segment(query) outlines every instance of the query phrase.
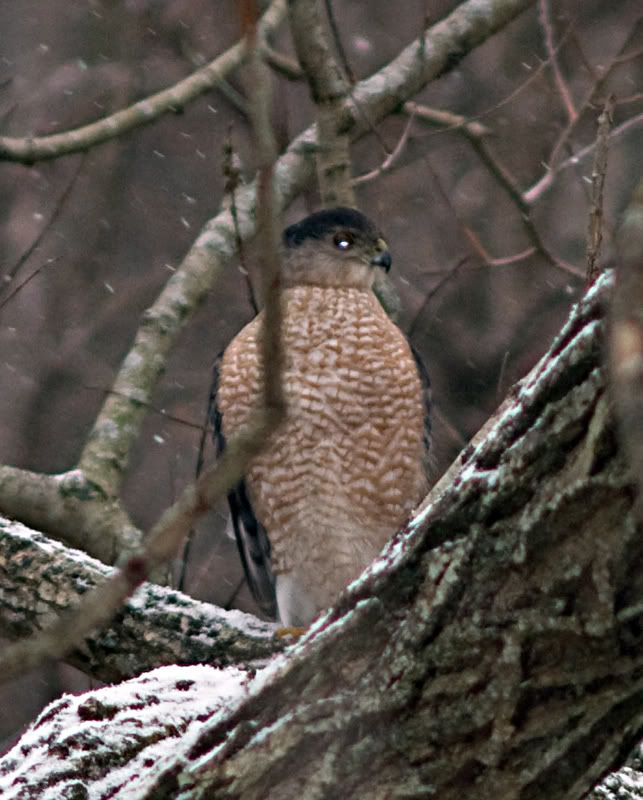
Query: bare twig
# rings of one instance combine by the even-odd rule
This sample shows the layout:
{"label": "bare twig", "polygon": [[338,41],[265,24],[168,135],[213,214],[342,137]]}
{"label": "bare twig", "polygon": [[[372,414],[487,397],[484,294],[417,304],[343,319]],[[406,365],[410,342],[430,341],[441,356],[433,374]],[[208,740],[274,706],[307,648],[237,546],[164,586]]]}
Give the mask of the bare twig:
{"label": "bare twig", "polygon": [[334,12],[332,0],[324,0],[326,12],[331,32],[343,71],[348,81],[351,86],[356,83],[356,78],[347,56]]}
{"label": "bare twig", "polygon": [[257,224],[260,240],[263,313],[263,326],[261,342],[261,356],[263,367],[264,393],[264,406],[271,414],[275,426],[285,417],[285,401],[281,379],[283,359],[281,341],[280,225],[278,208],[274,188],[274,168],[277,150],[270,120],[270,75],[260,55],[256,0],[243,0],[243,17],[244,33],[250,53],[251,87],[251,115],[258,171],[257,180],[257,199],[258,203]]}
{"label": "bare twig", "polygon": [[[201,431],[203,427],[202,423],[198,423],[175,415],[150,403],[145,403],[144,406],[151,414],[156,415],[185,427]],[[105,395],[116,394],[113,390],[103,386],[87,384],[82,383],[81,388],[91,391],[98,392]],[[134,399],[125,395],[121,395],[122,398],[134,402],[138,402]]]}
{"label": "bare twig", "polygon": [[291,81],[300,81],[305,77],[303,71],[297,61],[271,47],[266,41],[262,47],[262,54],[267,62],[273,69],[286,78]]}
{"label": "bare twig", "polygon": [[79,159],[70,179],[58,198],[48,219],[31,244],[18,260],[6,273],[2,280],[9,281],[14,279],[18,272],[42,241],[47,232],[51,229],[60,215],[75,185],[84,165],[85,159],[85,153]]}
{"label": "bare twig", "polygon": [[249,304],[255,316],[259,310],[249,270],[246,263],[244,243],[241,236],[236,199],[236,192],[241,183],[241,172],[238,165],[238,157],[233,148],[231,130],[228,130],[228,137],[224,146],[224,161],[223,165],[224,175],[224,191],[230,200],[230,209],[234,228],[234,232],[239,261],[239,269],[244,278]]}
{"label": "bare twig", "polygon": [[[557,177],[564,171],[579,164],[592,154],[596,146],[595,140],[572,155],[553,168],[548,170],[539,180],[523,193],[523,198],[530,206],[535,204],[553,185]],[[643,124],[643,113],[630,118],[614,128],[609,135],[610,143],[631,130]]]}
{"label": "bare twig", "polygon": [[540,18],[541,23],[544,33],[546,50],[555,81],[568,118],[572,123],[576,121],[578,115],[575,109],[573,100],[568,86],[564,78],[559,64],[557,51],[554,45],[554,38],[549,0],[539,0]]}
{"label": "bare twig", "polygon": [[408,140],[414,118],[413,112],[411,113],[397,144],[394,149],[376,169],[352,179],[353,186],[364,184],[376,179],[382,175],[392,170],[403,152]]}
{"label": "bare twig", "polygon": [[635,38],[640,24],[640,20],[632,28],[624,41],[617,54],[600,74],[596,74],[585,58],[580,42],[576,41],[577,47],[588,70],[594,77],[593,84],[587,92],[579,105],[576,117],[570,120],[561,132],[551,151],[547,161],[548,172],[543,177],[534,187],[524,194],[525,200],[532,206],[541,196],[534,191],[536,186],[542,185],[543,191],[551,185],[542,181],[557,167],[564,151],[569,149],[570,140],[584,111],[592,107],[599,101],[601,106],[605,104],[604,99],[601,103],[598,98],[602,88],[606,84],[614,69],[618,65],[620,57]]}
{"label": "bare twig", "polygon": [[609,133],[613,121],[614,97],[609,96],[599,118],[594,160],[592,172],[592,179],[590,209],[588,225],[586,257],[587,261],[587,282],[592,283],[600,272],[599,259],[603,233],[603,195],[607,166]]}
{"label": "bare twig", "polygon": [[[36,277],[41,273],[43,269],[59,261],[59,258],[52,258],[37,267],[37,268],[18,284],[10,287],[10,291],[8,293],[0,302],[0,311],[24,288]],[[30,250],[32,252],[31,247]]]}
{"label": "bare twig", "polygon": [[422,316],[428,307],[431,301],[440,290],[459,273],[462,266],[470,259],[470,255],[466,254],[460,258],[449,267],[441,273],[440,279],[426,294],[407,330],[407,337],[412,340]]}
{"label": "bare twig", "polygon": [[461,127],[466,127],[470,135],[480,138],[491,134],[493,130],[474,120],[452,112],[439,109],[431,108],[425,105],[410,101],[403,104],[403,111],[409,115],[415,116],[418,120],[449,129],[457,129]]}
{"label": "bare twig", "polygon": [[[40,137],[0,137],[0,160],[7,160],[30,164],[76,152],[85,151],[96,145],[115,138],[143,125],[148,124],[164,114],[179,111],[197,97],[217,86],[226,75],[241,64],[247,55],[245,43],[239,42],[185,79],[118,112],[95,122],[63,133]],[[285,0],[273,0],[262,20],[262,27],[266,32],[276,29],[285,16]]]}
{"label": "bare twig", "polygon": [[530,216],[531,210],[515,180],[508,170],[493,153],[487,139],[490,133],[489,129],[477,122],[472,122],[465,118],[451,113],[429,108],[415,103],[405,103],[404,110],[408,113],[415,112],[417,118],[434,125],[446,125],[451,129],[458,131],[467,139],[487,169],[497,182],[505,191],[516,207],[523,227],[533,246],[518,254],[507,257],[496,258],[491,256],[482,245],[477,235],[467,227],[464,233],[475,249],[489,265],[504,265],[522,260],[535,252],[540,253],[550,264],[580,278],[583,274],[580,269],[552,254],[546,246]]}
{"label": "bare twig", "polygon": [[518,210],[523,227],[529,239],[536,251],[543,255],[550,264],[576,277],[582,277],[583,271],[551,253],[543,241],[530,215],[530,209],[513,177],[492,151],[487,141],[482,137],[473,134],[468,126],[464,126],[459,129],[468,140],[484,165],[497,182],[505,191]]}

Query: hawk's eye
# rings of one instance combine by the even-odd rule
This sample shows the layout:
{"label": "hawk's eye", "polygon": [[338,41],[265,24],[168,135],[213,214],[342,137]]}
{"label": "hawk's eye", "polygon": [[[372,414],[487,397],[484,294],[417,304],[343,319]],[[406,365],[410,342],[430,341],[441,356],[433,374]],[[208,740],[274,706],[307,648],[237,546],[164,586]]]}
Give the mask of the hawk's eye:
{"label": "hawk's eye", "polygon": [[354,237],[351,233],[347,231],[343,231],[335,234],[333,238],[334,245],[339,249],[343,251],[347,251],[353,246],[354,242]]}

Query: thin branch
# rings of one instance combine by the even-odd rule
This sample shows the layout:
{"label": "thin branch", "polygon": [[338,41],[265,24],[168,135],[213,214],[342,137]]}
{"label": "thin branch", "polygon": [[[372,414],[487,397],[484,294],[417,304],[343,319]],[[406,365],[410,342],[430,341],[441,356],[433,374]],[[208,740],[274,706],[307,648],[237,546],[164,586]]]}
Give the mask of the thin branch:
{"label": "thin branch", "polygon": [[[533,206],[551,188],[560,174],[571,167],[575,167],[583,161],[594,152],[596,145],[595,140],[546,172],[539,180],[523,193],[523,198],[528,205]],[[643,123],[643,113],[630,118],[614,128],[611,132],[608,141],[611,143],[616,139]]]}
{"label": "thin branch", "polygon": [[422,316],[427,309],[431,301],[440,290],[458,274],[462,266],[470,259],[470,255],[466,254],[456,261],[442,273],[440,279],[426,294],[407,330],[407,337],[412,340]]}
{"label": "thin branch", "polygon": [[51,258],[36,268],[36,269],[20,282],[14,286],[10,286],[10,290],[6,296],[0,301],[0,311],[24,288],[47,267],[59,261],[59,258]]}
{"label": "thin branch", "polygon": [[[115,138],[143,125],[149,124],[165,114],[180,111],[191,101],[219,85],[221,80],[245,60],[247,53],[244,42],[240,41],[206,65],[181,81],[122,110],[95,122],[62,133],[39,137],[0,137],[0,160],[15,161],[30,165],[38,161],[56,158],[68,154],[87,150],[96,145]],[[279,27],[285,15],[286,0],[273,0],[262,19],[262,29],[267,34]]]}
{"label": "thin branch", "polygon": [[554,38],[549,0],[539,0],[540,18],[541,24],[544,32],[545,42],[549,63],[551,67],[556,85],[568,118],[572,124],[575,122],[578,116],[569,88],[563,76],[558,60],[558,55],[553,38]]}
{"label": "thin branch", "polygon": [[238,164],[238,157],[233,148],[231,130],[228,130],[228,137],[224,146],[224,161],[223,165],[224,177],[224,191],[230,200],[230,206],[239,261],[239,269],[244,278],[249,305],[255,316],[259,310],[249,269],[246,263],[244,243],[240,231],[236,199],[236,191],[242,183],[241,174]]}
{"label": "thin branch", "polygon": [[402,109],[407,113],[414,113],[421,120],[433,125],[445,125],[450,129],[460,132],[469,142],[484,165],[496,181],[505,191],[516,208],[523,226],[532,246],[521,253],[507,257],[496,258],[491,256],[481,244],[478,238],[468,227],[465,234],[476,250],[490,266],[503,265],[516,262],[523,259],[533,252],[538,252],[552,265],[576,277],[583,277],[582,270],[552,254],[546,246],[530,216],[531,209],[525,201],[522,193],[513,177],[492,151],[487,141],[490,130],[479,123],[470,121],[464,117],[440,110],[432,109],[416,103],[406,103]]}
{"label": "thin branch", "polygon": [[[152,404],[145,404],[146,409],[152,414],[160,416],[167,420],[188,428],[200,431],[203,429],[203,424],[199,423],[180,417]],[[81,383],[81,387],[89,391],[99,392],[105,396],[116,393],[111,389],[101,386]],[[125,395],[121,395],[122,398],[133,402],[138,402],[134,399]]]}
{"label": "thin branch", "polygon": [[487,127],[473,119],[445,110],[432,108],[415,102],[410,101],[403,104],[403,110],[406,114],[414,116],[419,120],[450,129],[456,130],[461,127],[466,127],[470,135],[480,138],[492,134],[492,129]]}
{"label": "thin branch", "polygon": [[348,94],[356,104],[364,120],[385,154],[390,155],[391,151],[366,108],[362,106],[356,100],[352,90],[356,83],[356,78],[347,56],[335,15],[332,0],[325,0],[326,13],[334,43],[341,62],[343,72],[348,84]]}
{"label": "thin branch", "polygon": [[14,265],[8,269],[5,276],[3,276],[3,280],[8,281],[14,279],[18,272],[42,241],[45,236],[55,223],[59,217],[67,201],[71,194],[84,165],[85,161],[85,154],[83,154],[79,160],[67,184],[64,188],[54,206],[49,218],[45,223],[31,244]]}
{"label": "thin branch", "polygon": [[605,86],[613,71],[619,62],[620,55],[624,53],[635,37],[640,23],[640,19],[632,28],[617,53],[604,70],[596,74],[585,58],[581,43],[576,38],[576,45],[588,70],[594,77],[593,84],[586,93],[579,106],[577,116],[569,121],[560,134],[552,149],[549,157],[546,161],[549,171],[557,165],[564,151],[569,149],[569,143],[583,112],[588,109],[593,107],[599,102],[602,107],[606,100],[599,101],[599,96],[601,89]]}
{"label": "thin branch", "polygon": [[609,133],[613,122],[614,102],[614,96],[609,96],[599,118],[593,167],[589,219],[588,224],[586,257],[587,261],[587,283],[594,282],[600,271],[599,260],[603,234],[603,195],[607,166]]}
{"label": "thin branch", "polygon": [[332,0],[324,0],[325,9],[332,36],[339,58],[343,70],[348,82],[352,86],[357,82],[345,50],[337,21],[334,12]]}
{"label": "thin branch", "polygon": [[528,237],[536,251],[543,255],[550,264],[576,277],[583,277],[583,271],[579,268],[554,255],[544,243],[530,215],[530,207],[525,203],[524,198],[513,177],[497,158],[485,140],[479,137],[472,136],[467,127],[461,129],[463,135],[467,138],[482,162],[496,181],[505,191],[518,210],[521,222]]}
{"label": "thin branch", "polygon": [[380,177],[386,173],[392,171],[403,152],[408,141],[414,117],[411,113],[407,122],[395,148],[377,168],[369,172],[351,179],[353,186],[355,186],[370,182]]}
{"label": "thin branch", "polygon": [[264,43],[262,50],[262,54],[269,66],[288,80],[297,82],[302,80],[305,77],[302,69],[297,61],[271,47],[268,43]]}

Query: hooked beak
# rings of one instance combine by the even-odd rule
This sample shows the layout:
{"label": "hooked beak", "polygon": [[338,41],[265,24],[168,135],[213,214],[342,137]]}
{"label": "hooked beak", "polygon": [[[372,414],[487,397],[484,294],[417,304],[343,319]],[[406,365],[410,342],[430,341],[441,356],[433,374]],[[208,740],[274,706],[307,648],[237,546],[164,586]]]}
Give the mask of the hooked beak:
{"label": "hooked beak", "polygon": [[386,243],[382,238],[378,242],[378,251],[375,256],[371,260],[371,265],[381,267],[387,272],[391,269],[392,259]]}

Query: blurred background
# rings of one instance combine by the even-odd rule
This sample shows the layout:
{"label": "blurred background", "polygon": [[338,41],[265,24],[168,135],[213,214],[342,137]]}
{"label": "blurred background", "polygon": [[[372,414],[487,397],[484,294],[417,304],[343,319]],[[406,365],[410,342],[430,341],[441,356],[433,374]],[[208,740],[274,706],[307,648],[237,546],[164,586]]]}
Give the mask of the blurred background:
{"label": "blurred background", "polygon": [[[393,168],[357,187],[359,206],[383,229],[393,254],[392,279],[402,299],[399,323],[425,360],[433,383],[435,479],[502,401],[507,391],[542,355],[584,287],[588,203],[597,118],[610,92],[616,99],[606,183],[603,262],[614,263],[613,232],[640,174],[643,149],[643,24],[638,0],[543,0],[413,99],[424,106],[459,115],[484,128],[484,152],[454,124],[439,127],[404,113],[394,114],[353,147],[355,176],[372,172],[403,142]],[[227,85],[194,101],[180,114],[170,115],[88,152],[28,167],[0,162],[0,305],[20,282],[29,281],[0,308],[0,459],[7,464],[54,473],[72,467],[142,317],[224,196],[223,149],[230,137],[246,178],[252,161],[243,72],[231,74]],[[240,37],[237,2],[203,0],[18,0],[0,5],[0,133],[16,137],[61,132],[113,112],[179,80],[235,42]],[[252,315],[244,275],[235,262],[215,287],[172,354],[132,459],[124,499],[137,525],[147,530],[193,476],[214,358]],[[334,1],[337,26],[355,79],[371,75],[458,2]],[[256,611],[242,579],[234,542],[224,534],[226,510],[223,506],[199,526],[187,575],[188,593],[220,605]],[[67,666],[50,666],[0,692],[0,751],[4,751],[42,706],[62,692],[86,689],[91,680]],[[307,85],[273,72],[275,132],[282,148],[314,118]],[[284,215],[286,225],[320,206],[313,186]],[[293,57],[286,24],[272,42],[276,50]],[[519,196],[529,190],[531,228],[525,225]],[[245,264],[253,265],[252,245],[246,249]]]}

